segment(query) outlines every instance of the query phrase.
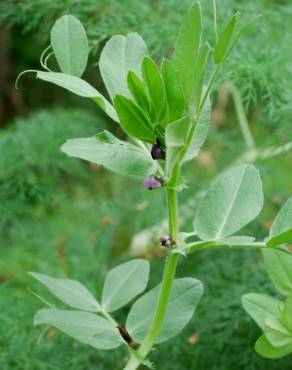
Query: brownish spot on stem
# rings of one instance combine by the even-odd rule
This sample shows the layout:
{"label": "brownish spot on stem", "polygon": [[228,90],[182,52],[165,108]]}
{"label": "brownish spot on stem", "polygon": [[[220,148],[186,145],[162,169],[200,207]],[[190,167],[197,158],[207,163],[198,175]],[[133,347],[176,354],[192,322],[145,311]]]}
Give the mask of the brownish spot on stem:
{"label": "brownish spot on stem", "polygon": [[124,325],[120,324],[117,326],[117,330],[118,328],[120,334],[125,341],[131,348],[136,349],[137,349],[137,345],[133,339],[128,332]]}

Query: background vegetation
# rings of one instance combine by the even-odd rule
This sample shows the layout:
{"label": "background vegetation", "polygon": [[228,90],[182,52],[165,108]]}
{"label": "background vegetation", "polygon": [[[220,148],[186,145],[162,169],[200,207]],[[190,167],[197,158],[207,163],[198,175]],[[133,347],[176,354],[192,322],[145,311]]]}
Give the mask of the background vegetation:
{"label": "background vegetation", "polygon": [[[152,286],[159,282],[163,261],[156,237],[163,230],[164,200],[160,191],[149,192],[138,183],[112,175],[101,168],[64,156],[58,149],[66,138],[91,136],[106,127],[122,137],[122,132],[89,102],[30,77],[22,80],[20,90],[15,90],[13,84],[17,73],[26,68],[38,68],[39,53],[47,46],[49,31],[55,19],[64,14],[73,14],[81,19],[89,34],[91,46],[90,64],[85,77],[102,90],[97,65],[100,50],[107,38],[116,33],[138,31],[147,41],[152,55],[158,60],[171,50],[181,19],[191,1],[185,0],[110,0],[62,1],[36,0],[0,1],[0,59],[1,63],[0,80],[0,213],[0,369],[8,370],[120,369],[127,355],[118,350],[110,353],[100,352],[77,343],[54,330],[31,327],[33,314],[42,305],[29,290],[47,293],[27,276],[27,271],[34,270],[55,276],[66,276],[79,279],[99,296],[101,280],[109,268],[133,255],[142,255],[152,260]],[[246,147],[238,126],[238,114],[230,94],[230,84],[235,85],[240,93],[259,153],[268,148],[292,142],[292,105],[291,77],[292,69],[290,52],[292,4],[287,0],[220,0],[218,10],[219,22],[239,8],[245,18],[258,14],[264,15],[244,36],[223,71],[214,96],[212,123],[208,141],[198,158],[188,165],[189,187],[182,195],[181,215],[187,228],[192,223],[198,191],[203,190],[216,174],[246,153]],[[259,334],[258,329],[240,306],[241,294],[252,291],[276,293],[264,271],[260,253],[245,251],[209,251],[194,255],[180,266],[178,276],[188,274],[203,280],[205,293],[197,314],[179,337],[163,345],[151,355],[162,370],[181,369],[244,370],[291,369],[291,358],[275,361],[263,360],[251,348]],[[268,158],[259,154],[256,164],[262,174],[266,205],[258,220],[248,227],[261,239],[265,235],[276,212],[292,192],[292,154],[286,147],[282,154]],[[212,44],[212,0],[203,0],[202,4],[206,13],[206,31]],[[128,312],[126,308],[119,319]]]}

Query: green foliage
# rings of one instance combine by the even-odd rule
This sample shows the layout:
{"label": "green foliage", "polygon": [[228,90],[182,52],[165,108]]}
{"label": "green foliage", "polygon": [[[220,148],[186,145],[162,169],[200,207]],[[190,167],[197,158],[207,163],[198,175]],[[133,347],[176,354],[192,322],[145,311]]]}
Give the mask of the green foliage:
{"label": "green foliage", "polygon": [[188,12],[182,24],[175,47],[172,59],[174,67],[178,72],[184,95],[187,103],[189,102],[190,97],[192,94],[195,83],[195,78],[196,72],[195,65],[197,58],[197,56],[201,41],[202,25],[201,7],[200,2],[195,2],[195,3]]}
{"label": "green foliage", "polygon": [[232,38],[236,24],[237,16],[240,14],[236,13],[231,19],[222,33],[219,38],[217,43],[215,47],[214,56],[214,63],[216,64],[220,64],[226,55],[227,55],[229,46],[230,46]]}
{"label": "green foliage", "polygon": [[[75,280],[54,278],[38,273],[30,273],[30,275],[46,286],[50,291],[54,295],[71,307],[76,308],[83,311],[67,311],[55,309],[42,309],[35,315],[34,322],[35,325],[44,324],[48,324],[53,326],[79,341],[100,349],[110,349],[115,348],[122,343],[122,338],[119,336],[115,321],[111,318],[107,312],[112,312],[122,307],[145,289],[148,282],[149,274],[149,263],[143,260],[135,259],[116,267],[108,272],[104,284],[102,296],[101,305],[97,302],[93,296],[82,284]],[[84,311],[99,312],[105,316],[105,319],[97,315]]]}
{"label": "green foliage", "polygon": [[[121,110],[123,115],[123,124],[121,125],[126,127],[131,126],[131,132],[125,129],[125,131],[135,138],[141,139],[152,143],[156,141],[155,145],[164,144],[165,134],[163,127],[169,123],[167,95],[164,84],[164,77],[160,75],[160,70],[151,59],[145,58],[142,67],[142,74],[143,80],[135,80],[135,84],[130,87],[130,82],[128,87],[131,92],[135,102],[129,98],[118,94],[115,99],[119,99],[122,100],[127,109],[126,110],[123,106]],[[190,94],[190,99],[187,94],[187,102],[188,106],[184,106],[185,112],[190,115],[190,127],[183,127],[182,134],[179,142],[184,142],[175,155],[171,157],[167,154],[168,158],[168,166],[166,166],[166,175],[169,175],[172,181],[167,181],[165,184],[167,187],[169,205],[170,225],[170,232],[175,244],[177,244],[176,252],[186,255],[187,249],[181,248],[185,246],[180,245],[180,240],[176,240],[177,238],[176,231],[177,227],[176,211],[173,207],[174,199],[170,197],[170,194],[175,194],[175,191],[181,189],[182,187],[178,180],[180,180],[180,167],[184,160],[197,128],[199,128],[199,119],[205,103],[209,101],[209,94],[213,85],[218,70],[217,68],[211,78],[211,82],[202,93],[205,73],[205,60],[207,59],[208,49],[200,49],[198,43],[198,50],[197,57],[194,63],[195,68],[191,70],[191,76],[198,66],[199,73],[194,73],[195,83],[191,86],[195,86],[195,91]],[[237,188],[234,196],[231,200],[229,207],[227,207],[227,212],[223,213],[223,224],[219,225],[219,231],[216,230],[215,235],[215,239],[220,237],[226,245],[230,246],[237,243],[248,243],[257,246],[265,246],[264,242],[256,244],[252,242],[250,237],[245,237],[235,236],[232,238],[225,239],[225,237],[230,235],[249,221],[249,217],[245,218],[243,215],[242,209],[239,210],[240,219],[236,227],[233,227],[233,220],[229,221],[229,212],[233,211],[232,207],[237,200],[237,191],[242,192],[239,197],[241,199],[239,203],[239,208],[243,208],[244,204],[243,200],[244,196],[248,199],[248,205],[251,209],[252,218],[256,215],[261,207],[262,200],[261,185],[257,172],[255,177],[248,178],[247,184],[241,190],[241,181],[245,174],[245,173],[237,179],[232,179],[231,183],[233,190]],[[171,289],[171,281],[173,278],[174,270],[171,277],[171,270],[167,270],[168,263],[167,262],[162,286],[155,312],[162,313],[153,316],[154,318],[151,325],[149,321],[150,330],[146,338],[141,347],[141,353],[139,349],[138,355],[130,350],[132,356],[130,362],[133,358],[138,364],[143,362],[144,358],[150,351],[157,338],[159,330],[159,319],[163,319],[164,308],[167,309],[167,297],[164,292],[167,286]],[[44,315],[41,312],[39,322],[44,323],[51,323],[57,327],[71,335],[76,337],[80,336],[81,341],[90,343],[93,345],[102,347],[102,345],[91,341],[95,332],[92,327],[95,323],[88,317],[92,317],[91,314],[87,315],[86,322],[88,318],[88,323],[85,328],[80,325],[74,326],[74,314],[69,313],[68,322],[63,323],[63,312],[52,310],[54,311],[46,311]],[[264,324],[264,329],[267,340],[272,346],[279,347],[283,353],[283,346],[286,349],[287,344],[290,344],[290,333],[286,329],[285,325],[289,325],[285,322],[287,319],[287,315],[289,315],[289,309],[285,305],[285,315],[280,317],[267,317]],[[139,112],[144,113],[145,105],[149,110],[146,114],[146,124],[150,123],[148,128],[152,135],[151,140],[147,137],[143,137],[144,133],[139,124],[135,127],[131,121],[134,117],[133,114],[133,105],[136,109],[135,103],[139,105],[138,100],[141,100],[143,107],[136,107],[141,110]],[[99,144],[119,144],[119,146],[123,146],[127,144],[106,133],[101,133],[97,138]],[[177,333],[184,325],[175,323],[176,317],[172,317],[168,326],[169,333],[167,335],[171,336]],[[224,53],[218,58],[222,62],[236,43],[238,37],[235,37],[231,46],[227,51],[227,46],[228,42],[223,43],[223,47]],[[186,310],[189,312],[185,313],[179,305],[172,313],[179,311],[184,312],[180,318],[182,322],[189,321],[193,310]],[[252,185],[251,190],[255,187],[256,191],[259,195],[259,201],[253,204],[253,198],[249,197],[250,189],[248,186],[249,181]],[[111,169],[112,164],[114,163],[113,167],[118,173],[118,164],[111,159],[109,165],[108,162],[110,157],[108,153],[105,162],[107,162],[107,167]],[[207,238],[207,243],[202,242],[201,247],[203,248],[209,246],[223,247],[222,246],[219,239],[219,243],[209,243],[209,237]],[[147,104],[145,104],[145,99],[137,99],[136,89],[137,85],[143,93],[145,93]],[[142,151],[146,159],[146,155],[149,156],[147,144],[140,143],[134,140],[136,144],[144,149]],[[188,87],[186,83],[186,78],[180,80],[182,81],[180,88],[184,88],[184,92],[188,94]],[[105,316],[112,324],[114,321],[107,312],[102,312]],[[169,260],[175,260],[178,256],[171,252],[169,254]],[[103,98],[97,98],[97,99],[104,109],[105,103]],[[188,298],[185,303],[185,307],[191,306],[192,301]],[[199,134],[199,144],[205,140],[204,135]],[[157,166],[159,169],[159,174],[164,175],[163,168]],[[104,154],[102,149],[99,154],[100,160]],[[178,67],[179,76],[181,76],[181,67]],[[167,151],[172,147],[161,148],[159,148]],[[209,209],[205,209],[205,213],[210,212],[211,206]],[[185,25],[187,24],[188,20],[181,29],[186,30]],[[128,174],[133,177],[133,173],[129,170]],[[207,131],[208,126],[204,124],[204,129]],[[146,350],[142,351],[143,345],[146,346]],[[65,81],[65,84],[68,88],[68,81]],[[228,231],[224,230],[226,223]],[[98,159],[97,163],[100,163],[104,161],[99,160]],[[68,329],[68,325],[72,325],[72,328]],[[126,79],[129,83],[129,74]],[[225,204],[222,210],[226,211]],[[109,336],[111,336],[111,331],[109,328]],[[147,121],[149,115],[151,121]],[[199,237],[203,236],[199,231]],[[215,196],[215,206],[217,205],[216,200]],[[121,112],[117,114],[121,117]],[[164,176],[161,181],[165,181]],[[228,186],[226,191],[226,194],[229,189]],[[85,156],[89,156],[87,152]],[[103,327],[102,322],[100,327]],[[114,104],[117,111],[116,104]],[[135,111],[137,117],[137,110]],[[143,117],[142,124],[145,117]],[[91,329],[89,331],[87,326]],[[46,62],[44,64],[46,68]],[[96,334],[98,337],[99,333]]]}
{"label": "green foliage", "polygon": [[[166,341],[173,337],[183,330],[192,317],[200,300],[203,293],[203,286],[201,282],[192,278],[184,278],[180,279],[175,279],[173,283],[166,315],[164,321],[163,326],[155,343],[161,343]],[[147,333],[155,312],[155,307],[161,287],[161,284],[160,284],[144,295],[134,303],[128,315],[126,325],[129,330],[138,343],[142,343]]]}
{"label": "green foliage", "polygon": [[169,121],[173,122],[180,118],[185,108],[185,101],[182,87],[179,81],[179,76],[177,71],[174,67],[172,61],[167,59],[163,59],[161,66],[161,72],[163,79],[164,86],[165,90],[166,98],[168,105]]}
{"label": "green foliage", "polygon": [[[65,189],[70,189],[70,179],[74,178],[77,183],[89,183],[91,176],[89,172],[84,170],[84,166],[79,162],[68,159],[58,150],[60,146],[68,136],[78,136],[85,133],[94,133],[102,126],[96,123],[96,117],[89,113],[75,109],[67,111],[60,109],[54,109],[49,112],[45,111],[36,113],[28,119],[18,119],[6,131],[1,133],[0,140],[0,146],[4,149],[0,158],[0,199],[1,207],[0,222],[2,235],[10,235],[11,230],[15,238],[24,232],[25,224],[23,220],[37,214],[36,206],[49,210],[55,209],[64,197]],[[32,227],[26,226],[27,231]]]}
{"label": "green foliage", "polygon": [[92,98],[100,107],[106,113],[115,121],[118,121],[116,114],[112,106],[98,91],[85,81],[75,76],[63,73],[55,72],[47,72],[37,71],[37,78],[49,82],[53,83],[70,91],[79,96],[83,97]]}
{"label": "green foliage", "polygon": [[126,97],[120,95],[116,95],[114,102],[114,106],[118,115],[120,122],[122,128],[128,135],[141,140],[152,143],[155,141],[155,136],[153,130],[152,124],[148,118],[140,108],[136,106],[134,102]]}
{"label": "green foliage", "polygon": [[106,350],[112,349],[118,347],[122,344],[122,339],[119,335],[115,325],[106,319],[88,312],[59,310],[55,309],[43,309],[38,311],[34,318],[34,325],[38,325],[42,324],[51,325],[78,341],[89,345],[95,348]]}
{"label": "green foliage", "polygon": [[200,150],[205,142],[207,138],[209,126],[211,111],[211,103],[209,98],[208,97],[204,107],[204,108],[196,124],[194,133],[188,149],[183,160],[185,162],[195,158],[198,154]]}
{"label": "green foliage", "polygon": [[257,216],[263,207],[262,183],[258,172],[253,165],[239,165],[228,170],[220,176],[215,183],[213,183],[198,207],[197,213],[194,224],[195,229],[201,239],[206,240],[219,240],[229,236],[242,228]]}
{"label": "green foliage", "polygon": [[[167,53],[174,43],[176,33],[186,11],[192,2],[188,0],[174,0],[170,2],[165,0],[159,0],[154,3],[150,0],[145,1],[131,0],[109,0],[106,4],[92,0],[81,3],[71,0],[65,2],[55,3],[53,7],[45,0],[33,1],[25,0],[20,2],[6,1],[0,4],[0,19],[5,20],[9,25],[14,26],[13,33],[16,37],[26,32],[26,36],[22,38],[23,47],[19,61],[19,70],[28,64],[28,55],[32,55],[31,63],[35,63],[37,59],[35,44],[42,48],[49,35],[49,31],[56,19],[64,14],[72,14],[81,19],[88,33],[91,50],[93,50],[91,63],[96,63],[96,55],[101,43],[114,34],[121,33],[125,34],[133,30],[139,32],[146,41],[152,55],[159,58]],[[221,82],[232,81],[242,93],[246,110],[251,118],[260,110],[262,115],[261,122],[272,126],[279,134],[288,130],[291,117],[291,88],[289,83],[290,69],[290,54],[289,41],[291,37],[291,31],[289,24],[291,13],[291,3],[286,0],[281,2],[264,0],[246,1],[221,0],[218,10],[218,30],[225,29],[220,19],[230,18],[235,11],[240,10],[245,18],[259,13],[264,15],[259,21],[261,33],[256,26],[251,26],[242,39],[240,47],[236,49],[232,59],[228,61],[220,79]],[[205,32],[213,42],[213,16],[212,1],[203,2],[205,17]],[[280,120],[283,125],[277,125]]]}
{"label": "green foliage", "polygon": [[[242,303],[244,308],[260,327],[264,333],[257,341],[255,345],[256,351],[264,357],[271,359],[277,359],[292,353],[292,333],[291,316],[292,306],[291,285],[292,277],[291,272],[292,254],[285,249],[279,250],[268,248],[264,252],[264,260],[266,268],[273,282],[278,290],[282,293],[288,296],[284,303],[268,296],[260,294],[247,294],[242,297]],[[274,230],[279,226],[279,232],[281,232],[281,217],[287,209],[287,201],[275,221]]]}
{"label": "green foliage", "polygon": [[118,266],[108,272],[105,281],[102,296],[102,308],[109,312],[115,311],[119,308],[124,306],[140,293],[144,291],[147,285],[149,277],[149,265],[148,261],[135,259]]}
{"label": "green foliage", "polygon": [[268,246],[273,247],[290,242],[292,241],[292,197],[290,197],[281,209],[274,221],[270,230],[269,239],[267,243]]}
{"label": "green foliage", "polygon": [[283,303],[278,299],[263,294],[252,293],[242,296],[242,303],[243,307],[254,320],[262,330],[264,330],[265,322],[268,317],[278,316],[283,308]]}
{"label": "green foliage", "polygon": [[91,138],[84,138],[67,140],[62,146],[61,150],[68,155],[79,158],[101,165],[110,170],[124,176],[139,179],[143,179],[154,172],[156,169],[156,164],[148,154],[142,149],[129,143],[119,140],[107,131],[104,131]]}
{"label": "green foliage", "polygon": [[129,97],[129,93],[127,85],[127,80],[128,72],[131,71],[135,73],[139,76],[141,76],[141,64],[144,56],[148,54],[148,51],[144,41],[137,33],[130,33],[125,36],[121,35],[113,36],[105,45],[100,56],[99,66],[101,75],[104,83],[111,99],[113,101],[116,95],[119,94]]}
{"label": "green foliage", "polygon": [[89,52],[87,36],[85,31],[80,21],[75,17],[68,15],[62,17],[56,21],[51,31],[51,43],[54,54],[63,73],[70,74],[79,77],[81,77],[86,67]]}
{"label": "green foliage", "polygon": [[82,285],[79,281],[70,279],[53,278],[36,272],[30,272],[29,274],[37,280],[48,288],[51,293],[71,307],[86,311],[97,312],[100,310],[100,305],[95,299],[85,286]]}
{"label": "green foliage", "polygon": [[291,259],[288,255],[277,250],[271,249],[266,249],[263,254],[266,268],[269,274],[271,279],[279,291],[284,294],[288,295],[292,293],[292,280]]}

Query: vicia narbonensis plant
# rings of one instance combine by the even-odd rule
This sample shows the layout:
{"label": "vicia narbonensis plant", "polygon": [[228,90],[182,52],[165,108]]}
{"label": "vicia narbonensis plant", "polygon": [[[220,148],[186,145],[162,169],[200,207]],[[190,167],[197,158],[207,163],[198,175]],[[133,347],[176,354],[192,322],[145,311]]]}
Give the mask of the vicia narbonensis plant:
{"label": "vicia narbonensis plant", "polygon": [[[61,149],[66,154],[98,164],[120,175],[136,179],[147,188],[166,192],[169,226],[168,233],[161,236],[160,242],[167,252],[161,283],[137,299],[130,310],[125,323],[117,323],[111,314],[124,306],[145,290],[148,281],[149,264],[146,260],[134,259],[114,268],[106,276],[101,299],[97,300],[82,284],[75,280],[52,278],[39,273],[30,274],[45,286],[57,297],[68,305],[72,310],[63,310],[52,307],[40,310],[34,318],[34,324],[49,324],[78,340],[99,349],[109,350],[124,344],[131,355],[124,369],[135,370],[141,364],[152,366],[147,357],[154,346],[176,336],[191,319],[203,293],[203,284],[196,279],[188,277],[175,279],[178,260],[202,249],[231,247],[258,248],[274,247],[285,243],[291,235],[292,220],[287,220],[284,228],[291,231],[270,235],[267,242],[255,242],[253,237],[235,234],[258,215],[263,205],[262,183],[258,172],[253,165],[243,164],[228,169],[214,181],[198,206],[192,232],[179,231],[177,192],[183,190],[185,186],[182,170],[185,163],[196,157],[206,138],[210,117],[210,95],[219,72],[228,56],[251,21],[241,28],[237,27],[238,13],[233,16],[219,36],[215,26],[216,44],[212,47],[203,39],[201,6],[199,2],[195,2],[186,15],[180,30],[172,57],[158,65],[150,58],[144,40],[136,33],[113,36],[106,44],[101,54],[99,63],[100,73],[108,93],[110,100],[101,95],[96,89],[80,78],[86,67],[88,56],[88,43],[85,31],[80,22],[72,16],[64,16],[57,20],[51,31],[51,43],[41,56],[41,64],[45,71],[35,71],[37,78],[56,84],[80,96],[93,99],[110,118],[118,123],[130,138],[129,142],[120,140],[108,131],[101,132],[93,137],[67,140]],[[48,66],[48,60],[53,54],[62,72],[52,72]],[[207,65],[212,74],[207,77]]]}

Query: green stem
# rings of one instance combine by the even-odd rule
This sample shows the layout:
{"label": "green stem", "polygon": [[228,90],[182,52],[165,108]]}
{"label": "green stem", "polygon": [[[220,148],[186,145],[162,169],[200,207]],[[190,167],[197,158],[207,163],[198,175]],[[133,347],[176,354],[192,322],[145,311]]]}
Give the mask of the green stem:
{"label": "green stem", "polygon": [[216,44],[218,39],[217,23],[217,13],[216,4],[216,0],[213,0],[213,9],[214,23],[214,27],[215,39]]}
{"label": "green stem", "polygon": [[107,312],[103,310],[101,310],[100,313],[111,322],[116,326],[118,325],[118,324],[112,316]]}
{"label": "green stem", "polygon": [[[139,366],[142,360],[144,360],[149,353],[151,351],[162,328],[167,309],[171,291],[173,280],[175,276],[176,269],[179,256],[178,254],[168,254],[166,259],[160,293],[152,322],[148,332],[138,351],[139,358],[132,356],[124,370],[136,370]],[[169,232],[170,236],[173,240],[177,240],[178,230],[178,218],[177,195],[176,191],[172,189],[167,189],[168,216],[169,220]]]}
{"label": "green stem", "polygon": [[240,128],[245,142],[247,147],[247,149],[255,149],[256,145],[251,132],[248,122],[244,109],[243,102],[242,104],[242,99],[238,90],[233,84],[229,84],[228,86],[230,91],[233,98],[234,103]]}

